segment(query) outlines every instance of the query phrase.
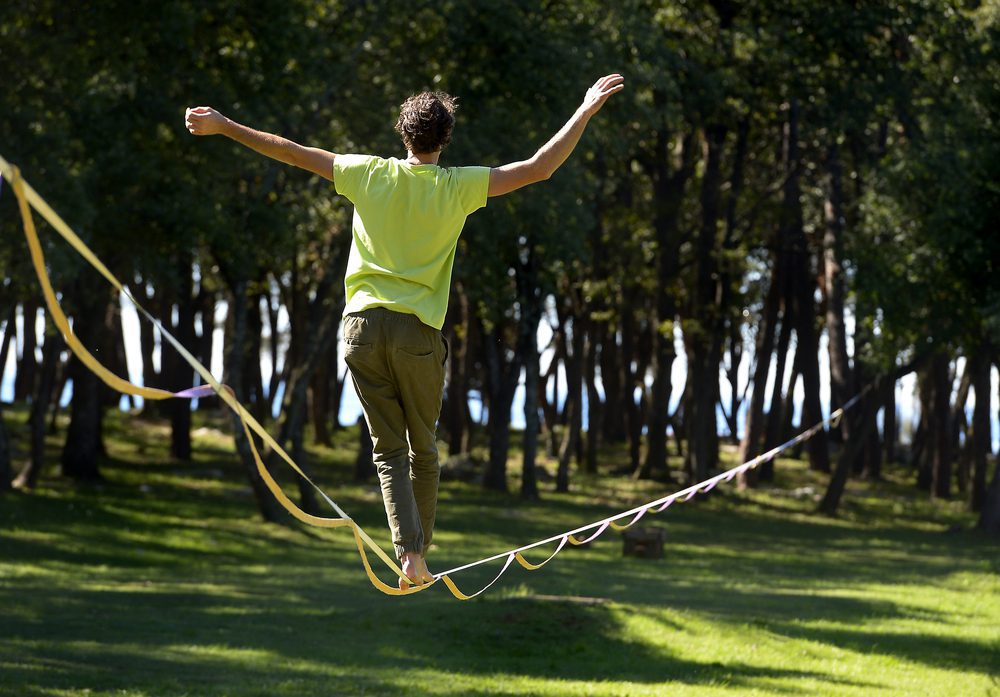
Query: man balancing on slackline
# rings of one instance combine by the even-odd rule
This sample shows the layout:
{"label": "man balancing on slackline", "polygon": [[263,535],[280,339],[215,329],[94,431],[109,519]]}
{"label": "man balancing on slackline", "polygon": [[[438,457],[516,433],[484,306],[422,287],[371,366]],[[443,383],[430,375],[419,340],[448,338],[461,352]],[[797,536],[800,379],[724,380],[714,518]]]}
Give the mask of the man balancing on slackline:
{"label": "man balancing on slackline", "polygon": [[440,330],[445,318],[457,241],[469,214],[486,205],[487,197],[503,195],[530,184],[548,179],[573,151],[591,117],[599,111],[610,95],[624,88],[622,75],[603,76],[588,90],[582,104],[562,128],[532,158],[498,167],[439,167],[439,156],[451,139],[456,101],[447,94],[424,92],[404,101],[396,126],[408,153],[405,159],[328,152],[243,126],[208,107],[195,107],[186,111],[186,126],[193,135],[222,134],[268,157],[314,172],[334,182],[335,188],[355,205],[352,243],[345,277],[346,297],[343,324],[345,359],[372,435],[374,463],[377,469],[394,547],[405,575],[416,585],[433,580],[423,557],[433,534],[439,482],[439,465],[435,433],[442,402],[447,348]]}

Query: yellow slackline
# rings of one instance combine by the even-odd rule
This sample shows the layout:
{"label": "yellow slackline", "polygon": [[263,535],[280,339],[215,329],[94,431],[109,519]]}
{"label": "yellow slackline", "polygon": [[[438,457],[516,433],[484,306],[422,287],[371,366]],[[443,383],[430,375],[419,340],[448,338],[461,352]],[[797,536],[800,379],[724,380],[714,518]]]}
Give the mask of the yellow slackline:
{"label": "yellow slackline", "polygon": [[[222,400],[239,416],[261,478],[280,504],[295,518],[306,524],[328,528],[349,527],[352,531],[367,575],[373,586],[387,595],[407,595],[424,590],[435,582],[415,586],[402,590],[385,583],[374,573],[368,558],[366,547],[375,553],[397,577],[407,580],[397,563],[354,521],[345,514],[297,465],[294,461],[233,395],[231,390],[217,382],[209,371],[158,321],[152,317],[51,207],[21,176],[18,169],[0,156],[0,175],[9,181],[17,199],[30,254],[50,315],[72,352],[107,385],[116,391],[153,400],[162,400],[177,397],[174,392],[136,385],[111,372],[87,350],[75,335],[52,287],[45,265],[45,259],[33,220],[31,208],[35,209],[60,235],[118,291],[130,300],[140,312],[153,322],[161,333]],[[336,518],[315,516],[304,511],[286,496],[265,466],[250,431],[254,432],[295,471],[314,487],[342,517]]]}
{"label": "yellow slackline", "polygon": [[[47,203],[20,175],[19,170],[0,156],[0,176],[10,182],[17,199],[31,258],[51,316],[72,352],[107,385],[118,392],[155,400],[184,397],[189,390],[174,392],[135,385],[110,371],[87,350],[74,334],[53,290],[45,265],[45,260],[32,217],[32,207],[86,260],[118,291],[132,302],[140,313],[150,320],[215,394],[239,416],[259,474],[274,497],[294,518],[308,525],[329,528],[350,528],[368,579],[377,590],[392,596],[412,595],[442,581],[455,598],[468,601],[484,592],[500,579],[514,561],[528,571],[538,570],[550,561],[568,545],[582,545],[596,538],[609,528],[620,531],[632,526],[647,513],[661,512],[676,501],[683,502],[773,458],[785,449],[810,438],[827,424],[834,424],[869,388],[865,389],[824,420],[785,443],[749,461],[675,493],[567,532],[436,574],[432,581],[403,590],[383,582],[375,573],[367,556],[370,549],[399,580],[408,581],[396,562],[306,474],[236,398],[231,389],[215,380],[211,374],[160,322],[141,306],[133,296]],[[290,500],[268,471],[253,438],[254,433],[313,487],[340,517],[322,517],[307,513]],[[475,593],[465,595],[449,576],[491,561],[505,560],[500,571],[492,581]],[[551,543],[558,544],[546,559],[538,563],[529,562],[522,553]],[[204,387],[192,392],[205,393]],[[587,532],[587,537],[576,537]]]}

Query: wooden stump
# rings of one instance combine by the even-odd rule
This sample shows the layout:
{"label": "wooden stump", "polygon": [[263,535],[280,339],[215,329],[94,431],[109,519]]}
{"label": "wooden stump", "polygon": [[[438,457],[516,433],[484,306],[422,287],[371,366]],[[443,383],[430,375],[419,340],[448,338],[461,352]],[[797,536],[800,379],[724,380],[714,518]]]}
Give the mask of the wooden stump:
{"label": "wooden stump", "polygon": [[658,559],[663,557],[663,545],[665,534],[664,529],[659,527],[632,527],[622,533],[623,543],[623,556],[633,556],[641,558]]}

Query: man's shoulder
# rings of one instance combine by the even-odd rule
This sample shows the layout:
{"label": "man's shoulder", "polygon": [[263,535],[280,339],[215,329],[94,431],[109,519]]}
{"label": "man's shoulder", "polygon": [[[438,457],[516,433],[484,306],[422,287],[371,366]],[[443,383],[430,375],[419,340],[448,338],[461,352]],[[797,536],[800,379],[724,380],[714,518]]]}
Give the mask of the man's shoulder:
{"label": "man's shoulder", "polygon": [[337,154],[337,162],[344,167],[349,167],[364,166],[372,164],[378,164],[385,159],[375,155],[355,153]]}

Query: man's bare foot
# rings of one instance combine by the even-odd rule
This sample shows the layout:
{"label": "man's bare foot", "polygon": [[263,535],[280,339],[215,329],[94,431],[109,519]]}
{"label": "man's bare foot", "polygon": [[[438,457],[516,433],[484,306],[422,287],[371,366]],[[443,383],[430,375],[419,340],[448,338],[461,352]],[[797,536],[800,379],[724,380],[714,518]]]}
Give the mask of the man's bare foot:
{"label": "man's bare foot", "polygon": [[399,586],[401,590],[407,590],[411,585],[421,585],[433,581],[433,577],[430,573],[427,567],[423,556],[415,552],[408,552],[403,554],[401,559],[402,565],[402,570],[409,582],[401,578],[399,580]]}

